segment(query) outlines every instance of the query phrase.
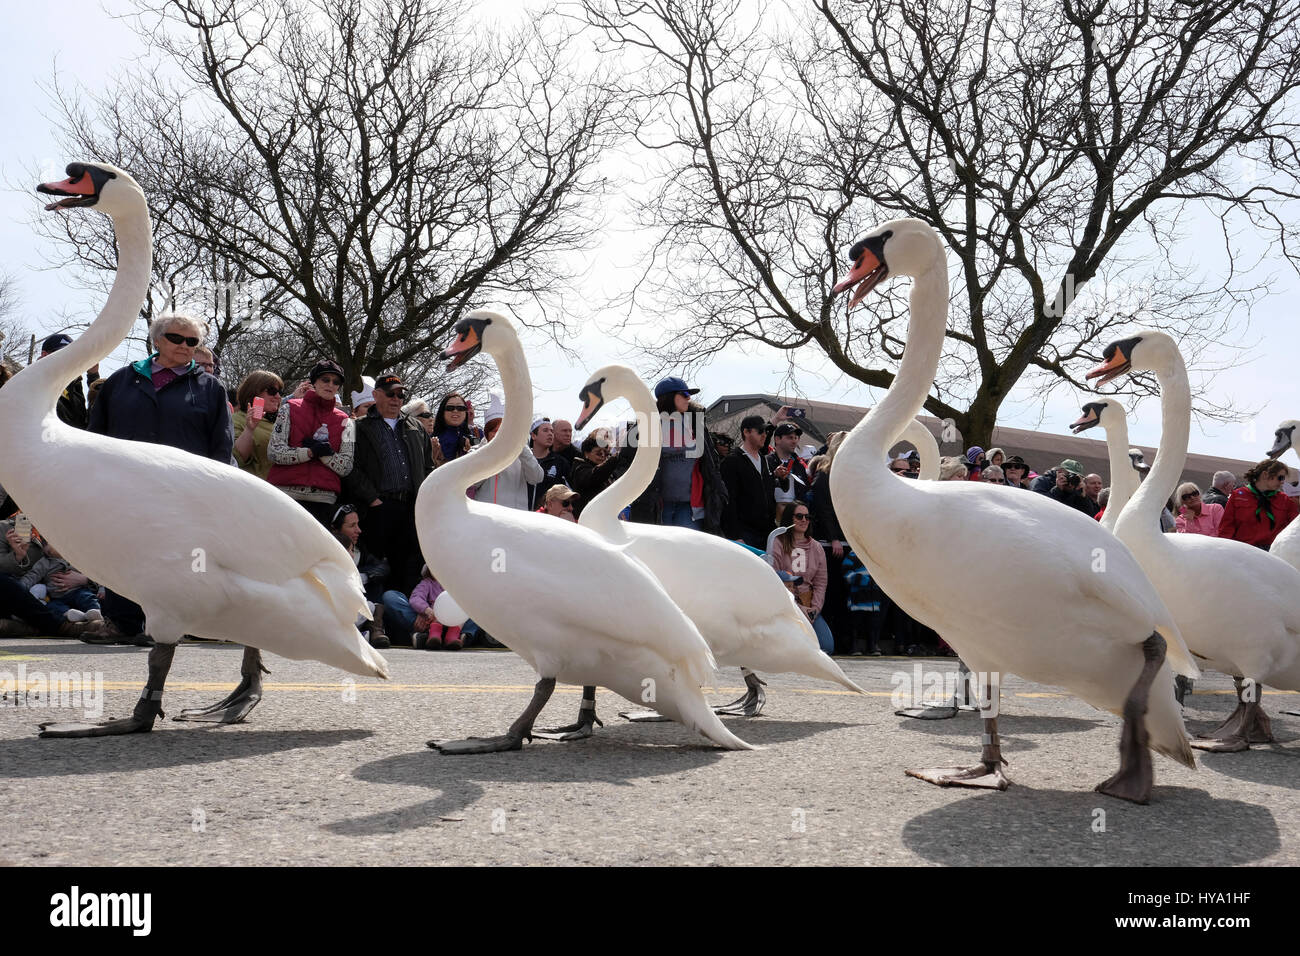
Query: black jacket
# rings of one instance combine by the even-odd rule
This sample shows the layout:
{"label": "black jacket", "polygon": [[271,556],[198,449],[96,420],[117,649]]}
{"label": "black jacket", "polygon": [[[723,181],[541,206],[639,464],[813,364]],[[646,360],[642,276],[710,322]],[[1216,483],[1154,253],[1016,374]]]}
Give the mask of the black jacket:
{"label": "black jacket", "polygon": [[150,374],[151,359],[146,358],[119,369],[107,378],[89,415],[89,431],[111,437],[167,445],[228,464],[232,461],[233,426],[224,388],[217,379],[193,365],[160,391],[155,391]]}
{"label": "black jacket", "polygon": [[836,515],[830,488],[829,473],[822,471],[814,478],[807,501],[811,517],[809,534],[816,540],[830,542],[845,539]]}
{"label": "black jacket", "polygon": [[545,493],[553,486],[567,484],[570,473],[570,460],[563,455],[552,450],[544,458],[538,459],[538,464],[542,467],[544,475],[543,480],[537,484],[528,484],[529,500],[529,509],[533,511],[542,506]]}
{"label": "black jacket", "polygon": [[1054,469],[1035,479],[1031,486],[1031,490],[1043,494],[1084,513],[1093,518],[1100,509],[1093,501],[1083,494],[1081,489],[1076,491],[1057,489],[1056,484],[1056,470]]}
{"label": "black jacket", "polygon": [[742,539],[754,547],[765,547],[767,535],[775,528],[773,517],[775,504],[774,494],[776,483],[764,454],[758,456],[761,472],[757,469],[742,447],[738,447],[721,462],[721,474],[728,496],[722,515],[722,534],[729,539]]}
{"label": "black jacket", "polygon": [[[381,430],[390,427],[373,406],[367,414],[355,423],[355,445],[353,470],[344,480],[344,488],[351,501],[364,506],[380,496],[379,489],[382,480],[382,455],[381,444],[385,439]],[[407,415],[399,415],[395,431],[405,447],[411,482],[410,487],[406,490],[407,500],[413,502],[420,485],[433,469],[431,444],[427,432]]]}
{"label": "black jacket", "polygon": [[575,517],[580,517],[583,508],[614,481],[614,472],[619,463],[619,456],[610,456],[602,465],[596,465],[583,456],[573,461],[569,482],[571,488],[579,494],[575,507]]}
{"label": "black jacket", "polygon": [[[728,491],[721,474],[721,459],[711,437],[703,437],[702,454],[698,458],[702,488],[704,516],[701,520],[702,530],[715,534],[722,534],[723,514],[728,498]],[[663,505],[662,496],[662,473],[657,469],[651,483],[631,506],[631,519],[638,522],[657,524],[661,522]],[[702,405],[691,401],[688,410],[697,433],[702,436],[709,435]],[[621,464],[614,472],[613,478],[617,479],[630,465],[634,455],[626,453],[619,456]],[[629,442],[635,434],[635,426],[629,422]]]}
{"label": "black jacket", "polygon": [[57,417],[65,423],[73,427],[84,429],[88,427],[88,418],[86,402],[80,377],[71,381],[58,400],[56,408]]}

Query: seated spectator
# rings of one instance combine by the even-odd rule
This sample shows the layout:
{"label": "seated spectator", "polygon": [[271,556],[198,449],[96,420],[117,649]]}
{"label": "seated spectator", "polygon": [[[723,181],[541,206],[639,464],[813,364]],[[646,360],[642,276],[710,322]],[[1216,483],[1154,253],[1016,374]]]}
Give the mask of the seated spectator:
{"label": "seated spectator", "polygon": [[581,447],[581,456],[573,461],[570,483],[579,496],[575,505],[575,516],[580,518],[583,508],[614,481],[614,471],[618,463],[618,455],[611,452],[612,435],[608,429],[596,429],[583,440]]}
{"label": "seated spectator", "polygon": [[378,649],[385,649],[391,646],[384,627],[383,605],[375,601],[381,600],[388,571],[386,563],[364,552],[360,545],[361,529],[358,512],[352,504],[346,504],[336,510],[330,521],[330,530],[357,567],[367,599],[367,606],[373,618],[369,621],[359,615],[356,624],[358,629],[368,631],[369,644]]}
{"label": "seated spectator", "polygon": [[415,649],[436,650],[440,649],[460,650],[463,644],[460,627],[447,627],[438,622],[432,608],[444,589],[431,575],[426,564],[421,570],[421,578],[409,598],[399,591],[389,590],[383,594],[383,604],[394,640],[403,644],[410,643]]}
{"label": "seated spectator", "polygon": [[[475,500],[523,510],[528,509],[529,485],[540,483],[544,477],[541,466],[530,445],[525,444],[516,460],[496,475],[471,486],[469,493]],[[484,440],[479,447],[493,440],[498,432],[504,416],[504,406],[501,396],[492,391],[484,428]]]}
{"label": "seated spectator", "polygon": [[38,600],[45,601],[49,611],[57,616],[73,622],[94,621],[102,620],[97,587],[85,576],[74,570],[50,542],[41,540],[43,554],[20,580],[20,585]]}
{"label": "seated spectator", "polygon": [[473,443],[472,415],[473,411],[472,403],[458,393],[453,392],[447,395],[441,402],[433,419],[432,431],[439,444],[438,454],[443,461],[452,461],[468,453]]}
{"label": "seated spectator", "polygon": [[1236,483],[1236,476],[1231,472],[1223,470],[1215,472],[1212,478],[1211,489],[1203,495],[1204,504],[1217,504],[1221,506],[1226,506],[1227,500],[1235,489]]}
{"label": "seated spectator", "polygon": [[1288,476],[1288,466],[1275,459],[1266,459],[1253,466],[1244,476],[1245,486],[1235,489],[1229,497],[1218,530],[1218,536],[1243,542],[1267,550],[1277,536],[1297,515],[1297,503],[1279,491]]}
{"label": "seated spectator", "polygon": [[86,624],[73,622],[51,611],[44,603],[33,596],[22,580],[46,555],[38,535],[34,533],[31,539],[25,542],[15,529],[13,519],[0,520],[0,628],[0,638],[32,637],[40,635],[79,638],[85,630]]}
{"label": "seated spectator", "polygon": [[[278,375],[266,370],[254,370],[240,382],[236,392],[237,409],[232,417],[236,438],[233,448],[233,456],[241,469],[265,480],[272,466],[268,451],[276,417],[280,408],[284,383]],[[257,407],[256,398],[262,398],[262,408]]]}
{"label": "seated spectator", "polygon": [[280,406],[268,448],[268,456],[272,464],[267,480],[281,489],[328,528],[343,488],[343,479],[353,470],[355,433],[353,421],[335,401],[344,380],[342,368],[331,360],[325,359],[316,363],[309,377],[312,389]]}
{"label": "seated spectator", "polygon": [[1002,485],[1006,484],[1003,470],[1001,466],[991,464],[984,467],[981,473],[981,480],[987,483]]}
{"label": "seated spectator", "polygon": [[786,505],[781,517],[782,525],[789,529],[774,539],[769,553],[776,571],[800,577],[812,587],[808,603],[799,602],[802,609],[808,616],[817,635],[820,648],[828,654],[834,653],[834,640],[829,627],[821,616],[828,580],[825,556],[821,546],[808,535],[810,511],[804,502],[791,502]]}
{"label": "seated spectator", "polygon": [[1178,487],[1174,497],[1174,503],[1180,506],[1176,520],[1176,531],[1180,533],[1193,533],[1216,537],[1224,514],[1223,506],[1204,502],[1199,488],[1193,482],[1185,482]]}
{"label": "seated spectator", "polygon": [[985,456],[988,465],[995,465],[1003,468],[1006,457],[1002,448],[995,447],[988,450]]}
{"label": "seated spectator", "polygon": [[576,521],[575,512],[575,500],[578,494],[564,485],[557,485],[548,489],[543,499],[542,507],[536,509],[540,512],[572,521]]}

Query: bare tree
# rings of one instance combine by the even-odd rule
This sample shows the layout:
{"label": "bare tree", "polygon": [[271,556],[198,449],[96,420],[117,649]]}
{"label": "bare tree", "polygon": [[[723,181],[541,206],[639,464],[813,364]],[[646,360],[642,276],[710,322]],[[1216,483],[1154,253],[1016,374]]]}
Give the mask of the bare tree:
{"label": "bare tree", "polygon": [[[888,387],[902,349],[900,290],[877,300],[870,317],[849,316],[827,293],[844,271],[846,246],[863,228],[893,217],[919,217],[938,228],[956,263],[947,348],[927,409],[954,422],[969,441],[986,445],[1005,397],[1023,380],[1045,393],[1062,382],[1082,386],[1081,372],[1122,326],[1135,322],[1163,327],[1178,338],[1195,369],[1214,371],[1208,347],[1240,346],[1241,329],[1260,288],[1244,276],[1259,246],[1242,248],[1229,223],[1253,228],[1292,269],[1299,264],[1286,214],[1300,176],[1289,97],[1300,83],[1300,13],[1296,2],[1095,2],[965,3],[816,0],[798,15],[776,6],[759,15],[738,0],[584,0],[584,19],[601,33],[609,53],[642,65],[632,84],[658,106],[640,139],[668,158],[655,197],[641,208],[646,222],[663,230],[637,293],[671,311],[698,317],[687,334],[677,327],[659,346],[703,357],[739,339],[792,351],[813,344],[842,372],[871,386]],[[1201,402],[1197,409],[1212,418],[1232,419],[1233,409]],[[1190,236],[1200,248],[1193,262],[1177,258]]]}
{"label": "bare tree", "polygon": [[19,315],[19,303],[18,294],[12,277],[0,272],[0,360],[14,372],[25,364],[30,343],[31,332]]}
{"label": "bare tree", "polygon": [[[573,64],[572,38],[539,17],[510,35],[469,24],[451,0],[141,0],[139,33],[164,60],[133,72],[109,91],[85,99],[54,89],[70,135],[67,147],[115,162],[132,173],[148,195],[158,237],[157,300],[198,299],[217,328],[217,347],[241,367],[286,360],[282,372],[297,376],[323,354],[339,360],[354,386],[362,375],[395,370],[433,383],[433,357],[462,313],[483,303],[527,304],[556,330],[561,316],[549,310],[568,277],[572,253],[586,248],[604,182],[595,164],[619,131],[621,105]],[[104,233],[69,219],[85,259],[110,269],[115,257]]]}

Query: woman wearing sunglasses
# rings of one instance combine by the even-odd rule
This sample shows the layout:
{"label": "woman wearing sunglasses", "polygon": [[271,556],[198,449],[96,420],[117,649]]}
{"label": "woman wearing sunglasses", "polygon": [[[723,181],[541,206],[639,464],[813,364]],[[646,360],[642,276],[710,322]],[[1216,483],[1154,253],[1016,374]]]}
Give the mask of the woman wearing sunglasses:
{"label": "woman wearing sunglasses", "polygon": [[272,466],[268,454],[268,446],[273,430],[273,424],[280,408],[284,383],[278,375],[266,370],[255,370],[247,375],[240,383],[236,391],[237,410],[233,416],[234,431],[237,436],[233,449],[235,459],[240,468],[265,480]]}
{"label": "woman wearing sunglasses", "polygon": [[826,594],[828,576],[825,556],[821,545],[809,535],[810,511],[808,505],[797,500],[786,504],[780,518],[781,525],[789,529],[773,540],[769,553],[774,569],[803,579],[811,588],[807,603],[801,600],[800,605],[811,621],[818,638],[820,649],[829,655],[834,652],[834,641],[829,625],[822,619],[821,612]]}
{"label": "woman wearing sunglasses", "polygon": [[433,416],[431,430],[436,440],[435,459],[441,451],[441,461],[450,461],[460,457],[468,452],[473,442],[472,404],[458,393],[450,393],[444,398]]}
{"label": "woman wearing sunglasses", "polygon": [[1244,476],[1246,484],[1234,490],[1228,498],[1217,536],[1241,541],[1267,551],[1276,537],[1297,515],[1297,504],[1280,489],[1288,475],[1287,465],[1275,459],[1266,459],[1248,470]]}
{"label": "woman wearing sunglasses", "polygon": [[310,374],[311,389],[300,398],[291,399],[280,406],[267,452],[272,463],[267,479],[296,500],[328,529],[342,488],[342,479],[351,473],[354,460],[354,421],[336,400],[344,381],[343,369],[332,360],[324,359],[314,365]]}
{"label": "woman wearing sunglasses", "polygon": [[1224,506],[1203,501],[1200,489],[1192,482],[1183,482],[1176,491],[1173,500],[1176,512],[1176,532],[1181,533],[1193,533],[1216,537],[1224,512]]}
{"label": "woman wearing sunglasses", "polygon": [[[155,352],[121,368],[106,378],[89,415],[88,431],[110,437],[171,446],[231,466],[233,436],[231,413],[224,388],[218,379],[202,370],[194,361],[194,353],[208,332],[205,323],[184,314],[166,314],[155,319],[148,335]],[[106,625],[113,635],[129,640],[144,631],[144,615],[139,606],[110,590],[101,605]]]}

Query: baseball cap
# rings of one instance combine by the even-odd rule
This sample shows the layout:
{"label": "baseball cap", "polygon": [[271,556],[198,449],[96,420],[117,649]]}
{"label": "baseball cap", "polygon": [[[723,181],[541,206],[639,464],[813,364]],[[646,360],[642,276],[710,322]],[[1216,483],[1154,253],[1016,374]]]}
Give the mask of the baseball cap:
{"label": "baseball cap", "polygon": [[654,394],[657,400],[670,393],[684,393],[688,395],[695,395],[701,390],[688,388],[687,383],[682,378],[669,376],[657,383],[654,389]]}
{"label": "baseball cap", "polygon": [[786,421],[777,425],[774,431],[774,436],[780,436],[797,433],[802,435],[802,430],[794,423]]}
{"label": "baseball cap", "polygon": [[56,333],[47,337],[42,344],[42,352],[50,353],[58,350],[71,344],[73,339],[65,333]]}
{"label": "baseball cap", "polygon": [[1071,459],[1064,459],[1057,468],[1081,475],[1084,473],[1083,466],[1075,460]]}
{"label": "baseball cap", "polygon": [[400,389],[404,393],[404,386],[400,377],[395,374],[388,374],[379,377],[375,382],[374,389],[389,392]]}

